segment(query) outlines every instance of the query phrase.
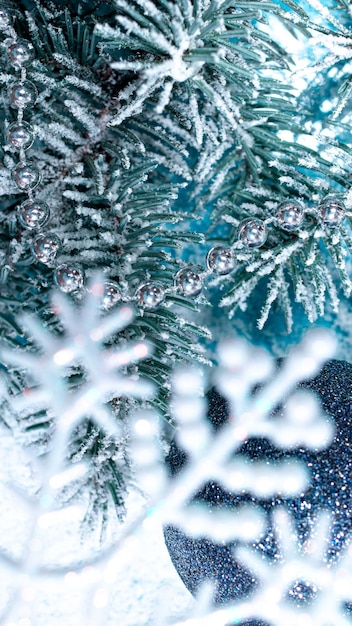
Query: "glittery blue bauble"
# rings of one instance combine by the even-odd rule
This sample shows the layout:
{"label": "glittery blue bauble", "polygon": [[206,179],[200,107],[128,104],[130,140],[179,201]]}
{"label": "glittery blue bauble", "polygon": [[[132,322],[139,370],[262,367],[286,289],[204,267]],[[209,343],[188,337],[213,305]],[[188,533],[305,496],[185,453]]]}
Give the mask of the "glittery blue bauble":
{"label": "glittery blue bauble", "polygon": [[[273,460],[289,456],[302,459],[303,463],[310,468],[311,486],[302,497],[283,501],[280,497],[269,503],[257,500],[258,504],[266,511],[268,522],[268,535],[257,545],[257,549],[269,557],[275,555],[277,550],[270,528],[270,523],[273,507],[285,503],[295,518],[300,538],[306,536],[310,520],[319,508],[330,508],[334,517],[329,553],[337,556],[351,534],[352,498],[351,482],[352,468],[352,364],[334,360],[326,364],[319,376],[303,385],[315,391],[320,398],[325,412],[334,419],[336,431],[333,443],[323,451],[315,452],[299,449],[287,453],[276,450],[268,440],[253,439],[244,443],[239,452],[253,458]],[[199,586],[205,579],[214,581],[216,585],[215,603],[225,603],[245,596],[256,583],[251,574],[237,563],[232,555],[231,545],[216,545],[206,539],[191,539],[176,527],[167,527],[164,532],[166,544],[173,563],[186,586],[192,593],[196,593]],[[252,501],[250,496],[240,496],[227,493],[217,484],[212,482],[205,485],[195,497],[213,508],[219,505],[234,506],[244,501]],[[209,417],[216,431],[227,419],[228,413],[226,401],[213,389],[208,395],[209,405]],[[187,461],[186,456],[174,443],[167,458],[171,474],[176,474]],[[252,620],[251,625],[258,624]]]}

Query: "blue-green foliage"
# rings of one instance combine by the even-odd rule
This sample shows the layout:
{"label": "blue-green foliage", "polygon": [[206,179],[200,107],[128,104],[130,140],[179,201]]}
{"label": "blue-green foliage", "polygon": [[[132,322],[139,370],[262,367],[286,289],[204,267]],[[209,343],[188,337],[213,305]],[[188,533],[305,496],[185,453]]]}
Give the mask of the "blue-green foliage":
{"label": "blue-green foliage", "polygon": [[[51,219],[46,229],[60,236],[62,244],[58,262],[79,263],[88,277],[100,268],[106,278],[116,281],[125,299],[132,298],[138,286],[149,280],[159,281],[167,291],[165,302],[153,311],[142,311],[125,333],[125,340],[147,338],[155,344],[154,357],[138,365],[137,373],[157,382],[156,404],[167,417],[169,373],[175,362],[204,358],[198,341],[210,336],[197,317],[202,299],[194,301],[174,292],[173,281],[187,254],[204,265],[206,252],[216,241],[235,247],[236,263],[234,273],[209,283],[211,298],[233,318],[241,311],[240,327],[247,316],[262,329],[273,309],[272,327],[277,318],[289,332],[295,324],[297,303],[311,323],[325,314],[328,301],[336,312],[341,288],[348,298],[352,287],[345,261],[352,249],[349,213],[352,203],[349,191],[352,166],[350,140],[350,6],[343,0],[324,2],[330,15],[315,12],[307,2],[247,0],[112,0],[108,2],[48,0],[24,0],[8,4],[17,34],[33,44],[36,56],[26,73],[40,93],[35,107],[25,112],[25,119],[34,127],[35,141],[28,154],[40,170],[43,178],[34,196],[50,205]],[[48,304],[54,270],[35,261],[30,251],[33,233],[18,226],[17,207],[27,197],[14,186],[9,172],[18,160],[18,153],[6,144],[6,129],[18,113],[9,105],[8,88],[18,74],[6,57],[6,33],[2,33],[0,62],[2,143],[0,177],[1,202],[0,211],[0,334],[2,341],[17,347],[27,341],[15,319],[23,309],[40,314],[44,323],[61,332]],[[268,222],[269,236],[264,246],[254,251],[237,245],[238,224],[245,218],[254,216]],[[299,200],[306,209],[305,221],[298,232],[283,231],[276,218],[278,204],[287,199]],[[339,229],[324,225],[316,214],[317,205],[329,194],[346,203],[347,216]],[[302,56],[285,50],[285,36],[298,39],[308,52],[320,49],[305,76],[306,88],[297,87],[295,81]],[[108,443],[100,433],[93,437],[89,420],[72,443],[71,457],[83,446],[93,460]],[[105,485],[116,503],[121,505],[125,479],[107,464]],[[6,371],[12,394],[26,385],[23,373]],[[44,414],[41,426],[39,440],[46,444],[51,423]],[[117,400],[116,413],[128,422],[128,402]],[[83,372],[76,371],[72,382],[78,385]],[[100,506],[100,499],[92,499],[92,510]]]}

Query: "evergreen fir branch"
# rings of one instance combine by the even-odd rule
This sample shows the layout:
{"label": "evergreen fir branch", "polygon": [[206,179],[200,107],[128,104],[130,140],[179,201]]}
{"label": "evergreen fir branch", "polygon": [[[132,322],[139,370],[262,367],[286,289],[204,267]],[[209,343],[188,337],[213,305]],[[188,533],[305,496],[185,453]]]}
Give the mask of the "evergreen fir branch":
{"label": "evergreen fir branch", "polygon": [[[267,278],[267,294],[266,299],[257,322],[259,329],[262,329],[266,322],[273,304],[277,300],[283,306],[287,327],[292,329],[292,307],[289,301],[289,294],[291,290],[287,279],[291,282],[294,300],[302,304],[308,319],[312,322],[325,313],[326,299],[326,291],[330,295],[333,310],[337,311],[339,300],[330,269],[326,262],[325,247],[328,252],[333,263],[335,274],[339,275],[344,292],[348,297],[351,292],[351,282],[345,268],[344,258],[339,245],[333,246],[327,237],[322,239],[319,247],[313,230],[309,236],[310,247],[306,245],[306,239],[301,240],[297,239],[291,243],[281,244],[277,248],[256,253],[257,262],[253,258],[253,253],[241,254],[239,267],[234,277],[234,284],[228,290],[226,295],[222,297],[221,306],[229,307],[229,315],[233,316],[237,307],[244,309],[245,301],[256,288],[259,282]],[[312,258],[312,249],[315,253]]]}
{"label": "evergreen fir branch", "polygon": [[[160,7],[154,6],[151,12],[143,9],[143,2],[136,1],[132,3],[117,0],[117,25],[115,29],[98,25],[97,31],[106,41],[106,49],[112,46],[120,50],[120,61],[112,61],[112,68],[137,74],[136,80],[119,97],[122,109],[112,123],[117,125],[132,115],[139,114],[145,102],[149,102],[162,85],[167,86],[172,103],[171,89],[175,86],[188,89],[190,98],[202,102],[201,93],[215,105],[215,109],[233,126],[238,126],[236,111],[231,101],[241,103],[254,96],[255,90],[260,90],[260,66],[265,55],[268,62],[274,61],[280,66],[287,66],[284,51],[255,25],[261,21],[262,13],[257,14],[257,21],[248,21],[247,11],[255,8],[252,2],[234,6],[231,2],[201,7],[179,7],[176,2],[160,3]],[[267,2],[264,7],[260,4],[260,9],[280,13],[279,5]],[[136,51],[135,60],[126,60],[123,50]],[[290,3],[290,7],[307,16],[294,3]],[[219,97],[219,88],[224,91],[226,102],[223,97]],[[167,98],[162,106],[168,107]],[[173,30],[170,29],[169,22],[173,24]],[[238,77],[245,79],[239,83]],[[156,23],[155,14],[159,17]],[[232,93],[229,99],[229,89]]]}
{"label": "evergreen fir branch", "polygon": [[[267,292],[267,296],[263,307],[262,308],[260,316],[257,321],[257,325],[260,330],[262,330],[268,318],[271,309],[273,304],[279,297],[283,290],[283,286],[286,282],[284,276],[284,269],[281,265],[276,271],[272,273],[271,277],[268,282]],[[287,293],[287,288],[285,290]]]}
{"label": "evergreen fir branch", "polygon": [[290,286],[283,273],[281,284],[281,290],[280,290],[278,303],[283,312],[285,321],[285,325],[287,333],[290,334],[293,328],[293,308],[291,303],[290,294]]}
{"label": "evergreen fir branch", "polygon": [[[349,216],[352,151],[349,145],[349,111],[350,9],[343,0],[322,8],[323,21],[314,25],[310,3],[256,1],[120,0],[95,5],[91,12],[71,3],[58,7],[46,1],[23,0],[14,8],[16,32],[34,45],[35,59],[26,70],[28,79],[38,87],[39,97],[29,115],[36,139],[27,154],[42,172],[42,181],[34,196],[51,206],[50,231],[60,236],[62,245],[56,261],[79,263],[88,278],[99,268],[105,278],[115,282],[124,300],[135,300],[136,289],[147,280],[162,282],[166,300],[155,310],[139,310],[133,323],[120,336],[111,337],[110,344],[148,339],[155,345],[154,354],[144,363],[130,365],[127,373],[153,380],[158,389],[154,403],[168,421],[169,373],[176,362],[208,360],[203,346],[210,334],[195,320],[207,297],[187,298],[175,292],[174,273],[185,265],[183,249],[189,247],[198,263],[203,243],[234,246],[237,266],[232,274],[214,281],[223,288],[222,303],[233,317],[237,307],[245,310],[252,295],[267,287],[257,325],[262,329],[272,309],[282,308],[288,331],[293,327],[295,302],[301,303],[311,322],[324,313],[328,299],[337,311],[339,284],[348,297],[352,287],[345,259],[352,251],[349,222],[332,232],[317,217],[316,208],[329,192],[346,203]],[[51,309],[49,295],[53,281],[53,269],[34,261],[32,249],[33,232],[19,228],[16,211],[26,196],[15,186],[10,173],[20,156],[10,144],[1,147],[0,191],[1,195],[0,220],[1,261],[0,338],[7,347],[25,348],[31,356],[36,349],[15,321],[19,310],[38,313],[44,327],[59,337],[64,332]],[[116,459],[103,432],[88,418],[71,439],[71,460],[87,453],[92,464],[90,505],[86,522],[91,524],[93,512],[105,511],[110,497],[121,510],[124,496],[122,474],[131,475],[125,455]],[[290,81],[295,63],[271,30],[272,17],[293,35],[326,48],[317,66],[317,83],[336,67],[341,91],[331,98],[344,119],[312,123],[312,109],[319,110],[321,93],[298,96]],[[23,439],[44,453],[52,435],[51,414],[35,407],[31,414],[20,414]],[[245,217],[258,217],[266,222],[270,233],[266,245],[254,252],[238,246],[238,226]],[[0,77],[5,88],[1,96],[4,133],[18,115],[9,105],[7,88],[20,74],[6,59],[7,35],[1,35]],[[306,209],[304,226],[296,233],[285,232],[276,221],[278,204],[287,199],[302,201]],[[28,381],[25,369],[9,367],[3,371],[12,395],[21,393]],[[110,409],[126,424],[131,401],[114,397]],[[72,394],[85,381],[81,368],[72,368],[66,381]],[[206,236],[194,231],[194,220]],[[186,308],[192,319],[183,319]]]}
{"label": "evergreen fir branch", "polygon": [[[213,235],[217,228],[226,221],[233,225],[228,231],[228,242],[231,246],[236,242],[238,225],[245,217],[256,216],[263,220],[273,215],[273,227],[269,227],[271,234],[260,256],[264,262],[261,273],[269,276],[279,262],[284,262],[280,258],[272,265],[265,260],[267,251],[275,257],[275,250],[285,249],[287,236],[275,226],[275,211],[279,200],[296,198],[314,208],[327,193],[346,195],[348,189],[351,164],[348,146],[338,141],[329,146],[326,137],[318,136],[321,142],[318,149],[308,148],[301,139],[299,143],[278,138],[278,130],[289,129],[293,137],[300,127],[298,120],[293,117],[276,126],[274,114],[271,125],[260,123],[241,131],[245,139],[241,146],[245,153],[245,157],[235,148],[226,152],[213,170],[214,179],[209,188],[208,203],[218,198],[213,211],[209,232]],[[314,235],[324,241],[324,235],[311,223],[309,236],[299,244],[306,261],[298,261],[298,257],[292,256],[298,264],[298,272],[305,271],[302,267],[308,267],[312,284],[305,287],[303,281],[294,278],[291,260],[289,273],[293,281],[296,298],[302,302],[311,320],[324,313],[325,288],[332,294],[335,310],[337,301],[336,290],[331,291],[331,273],[325,274],[324,247],[318,247]],[[248,295],[256,286],[256,281],[249,278],[248,274],[240,272],[234,286],[222,300],[223,305],[227,303],[232,306],[237,297],[239,306],[243,306],[244,293]],[[329,248],[331,268],[335,268],[334,275],[339,277],[346,295],[350,293],[350,281],[343,267],[343,248],[347,243],[343,240],[336,240],[333,250]],[[260,328],[270,308],[271,279],[268,278],[269,290],[267,304],[263,310],[266,314],[260,318]],[[250,272],[258,271],[260,265],[255,263]],[[247,176],[242,169],[246,161],[248,166]],[[245,290],[241,289],[242,281],[247,285]],[[234,168],[230,163],[238,157]],[[232,206],[229,199],[233,193]],[[226,177],[222,177],[222,172],[226,172]],[[254,180],[248,185],[249,178]]]}

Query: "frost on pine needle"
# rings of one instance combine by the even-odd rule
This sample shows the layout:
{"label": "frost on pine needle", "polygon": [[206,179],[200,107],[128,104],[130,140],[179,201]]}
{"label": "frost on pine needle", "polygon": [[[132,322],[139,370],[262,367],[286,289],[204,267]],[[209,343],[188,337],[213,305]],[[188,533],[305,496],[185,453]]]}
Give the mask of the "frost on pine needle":
{"label": "frost on pine needle", "polygon": [[[116,0],[116,26],[97,24],[96,31],[102,39],[100,46],[103,51],[114,49],[114,57],[111,61],[111,66],[114,70],[131,74],[133,78],[118,97],[120,104],[119,111],[111,121],[112,126],[119,125],[126,119],[144,112],[150,102],[157,114],[166,113],[169,105],[174,106],[180,96],[185,98],[185,105],[191,107],[190,115],[198,146],[208,133],[208,128],[211,118],[218,118],[216,124],[220,130],[226,127],[231,130],[238,129],[240,117],[240,103],[249,98],[255,99],[261,84],[259,73],[250,71],[251,62],[261,68],[265,60],[274,60],[280,65],[277,54],[268,46],[262,46],[262,36],[256,29],[256,23],[248,19],[248,7],[236,7],[236,2],[205,2],[194,4],[188,1],[163,3],[159,6],[145,0],[132,1]],[[212,114],[207,120],[202,114],[208,103],[212,103]],[[249,16],[265,21],[260,12],[255,9]],[[279,8],[272,5],[271,10],[280,12]],[[128,50],[128,58],[124,55],[123,50]]]}

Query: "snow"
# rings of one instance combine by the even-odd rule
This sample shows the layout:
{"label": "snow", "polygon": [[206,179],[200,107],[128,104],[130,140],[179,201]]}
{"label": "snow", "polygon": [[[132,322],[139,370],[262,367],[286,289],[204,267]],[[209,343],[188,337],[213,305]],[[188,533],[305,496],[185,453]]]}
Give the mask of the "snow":
{"label": "snow", "polygon": [[[122,626],[158,626],[156,619],[164,605],[166,613],[173,622],[184,619],[196,602],[186,589],[174,569],[164,543],[162,530],[159,524],[144,524],[128,541],[115,560],[112,584],[101,585],[101,577],[105,575],[102,567],[96,576],[91,568],[87,568],[79,575],[72,571],[58,577],[47,577],[29,581],[24,587],[22,593],[23,601],[15,621],[0,620],[6,626],[63,626],[94,626],[118,624]],[[20,556],[28,534],[28,504],[8,487],[9,471],[22,487],[33,484],[28,463],[7,432],[2,431],[0,441],[1,457],[7,461],[1,468],[0,481],[0,512],[1,526],[0,551]],[[63,519],[58,516],[45,528],[40,529],[46,563],[68,563],[97,551],[97,539],[93,534],[82,542],[80,527],[80,516],[72,517],[72,511],[69,518]],[[8,595],[9,574],[3,564],[0,568],[1,575],[0,606],[1,613]],[[141,503],[141,497],[132,493],[128,503],[129,517],[133,517]],[[89,599],[92,594],[96,604],[102,604],[103,590],[109,595],[108,610],[104,607],[94,607]],[[114,531],[119,533],[119,527],[116,521]],[[106,565],[105,574],[110,569]]]}

